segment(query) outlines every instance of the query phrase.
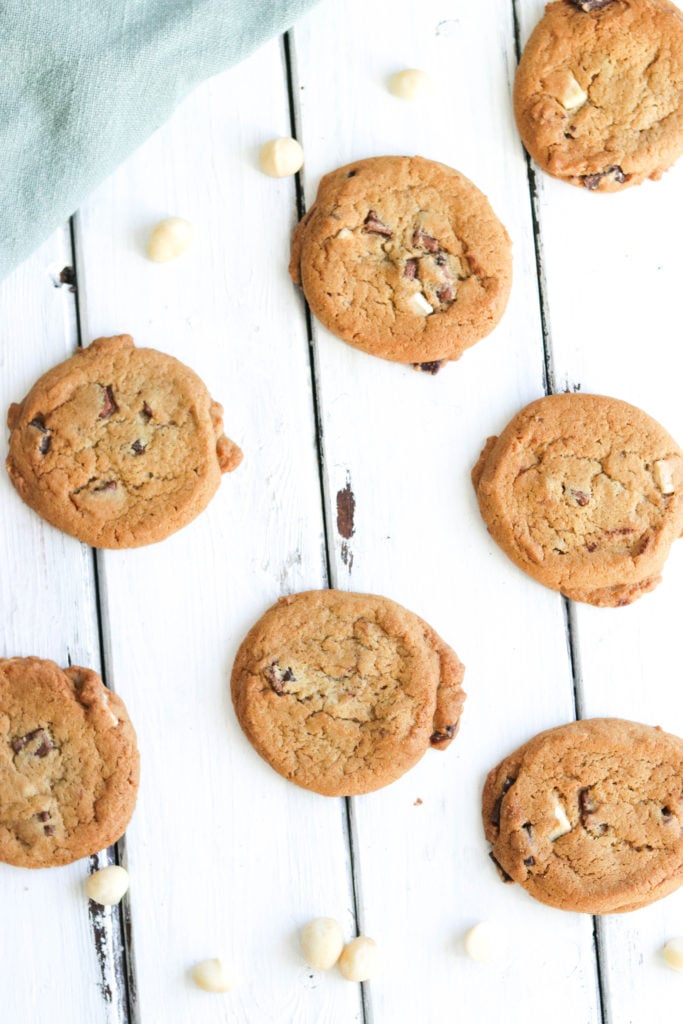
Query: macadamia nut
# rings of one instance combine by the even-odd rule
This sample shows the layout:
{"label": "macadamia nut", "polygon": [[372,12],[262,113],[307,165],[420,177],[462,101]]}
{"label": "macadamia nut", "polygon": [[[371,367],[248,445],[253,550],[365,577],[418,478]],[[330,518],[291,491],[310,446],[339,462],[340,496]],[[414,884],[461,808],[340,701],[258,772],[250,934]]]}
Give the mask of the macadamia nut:
{"label": "macadamia nut", "polygon": [[194,229],[192,224],[183,218],[175,217],[170,217],[158,223],[152,231],[147,243],[147,255],[150,260],[160,263],[175,259],[185,252],[191,244],[194,236]]}
{"label": "macadamia nut", "polygon": [[265,143],[261,148],[259,155],[259,164],[262,171],[269,176],[278,177],[285,177],[295,174],[302,167],[304,160],[303,150],[299,142],[292,138],[278,138]]}
{"label": "macadamia nut", "polygon": [[233,989],[235,985],[234,977],[226,969],[222,961],[216,957],[195,964],[191,971],[192,979],[199,988],[209,992],[227,992]]}
{"label": "macadamia nut", "polygon": [[432,80],[426,72],[415,68],[409,68],[396,73],[389,79],[389,91],[396,97],[407,100],[417,100],[432,91]]}
{"label": "macadamia nut", "polygon": [[110,865],[90,875],[86,880],[85,888],[88,898],[103,906],[117,905],[129,888],[129,874],[124,868],[117,865]]}
{"label": "macadamia nut", "polygon": [[328,917],[321,917],[311,921],[302,929],[300,939],[302,955],[309,966],[321,970],[329,970],[338,960],[344,945],[343,933],[340,925],[336,920]]}
{"label": "macadamia nut", "polygon": [[375,940],[365,936],[359,936],[345,946],[338,961],[339,970],[346,980],[357,982],[367,981],[376,974],[379,964],[379,950]]}
{"label": "macadamia nut", "polygon": [[683,938],[675,938],[666,943],[662,951],[663,958],[667,965],[677,971],[683,971]]}
{"label": "macadamia nut", "polygon": [[494,961],[499,955],[502,945],[500,929],[490,922],[483,921],[474,926],[465,934],[464,941],[465,950],[470,958],[475,961],[484,963]]}

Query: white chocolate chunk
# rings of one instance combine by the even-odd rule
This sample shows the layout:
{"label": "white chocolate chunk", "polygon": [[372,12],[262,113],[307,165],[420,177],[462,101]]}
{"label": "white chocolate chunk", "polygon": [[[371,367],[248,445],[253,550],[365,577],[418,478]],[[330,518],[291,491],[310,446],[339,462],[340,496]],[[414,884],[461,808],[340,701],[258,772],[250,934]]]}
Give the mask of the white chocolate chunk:
{"label": "white chocolate chunk", "polygon": [[123,867],[116,865],[110,865],[90,875],[86,881],[85,888],[87,896],[95,902],[103,906],[110,906],[118,904],[129,888],[129,874]]}
{"label": "white chocolate chunk", "polygon": [[349,229],[345,227],[338,232],[335,237],[339,239],[347,239],[353,237],[353,232]]}
{"label": "white chocolate chunk", "polygon": [[423,97],[432,91],[433,85],[431,78],[426,72],[415,68],[409,68],[396,73],[388,80],[389,91],[396,97],[407,100],[415,100]]}
{"label": "white chocolate chunk", "polygon": [[683,972],[683,938],[675,938],[666,943],[662,950],[662,956],[667,965],[675,970]]}
{"label": "white chocolate chunk", "polygon": [[269,176],[278,177],[290,176],[298,172],[303,165],[304,159],[303,149],[298,141],[292,138],[278,138],[265,143],[261,148],[259,155],[259,164],[262,171]]}
{"label": "white chocolate chunk", "polygon": [[654,463],[653,470],[653,474],[655,482],[663,495],[669,495],[674,493],[675,489],[671,467],[667,460],[659,460]]}
{"label": "white chocolate chunk", "polygon": [[372,938],[360,935],[345,946],[338,961],[340,971],[346,980],[357,982],[367,981],[376,974],[379,963],[379,948]]}
{"label": "white chocolate chunk", "polygon": [[421,292],[417,292],[410,297],[410,305],[413,312],[418,315],[427,316],[433,312],[433,308]]}
{"label": "white chocolate chunk", "polygon": [[219,958],[212,958],[195,964],[191,971],[192,979],[199,988],[209,992],[227,992],[235,988],[235,980],[232,974],[226,970],[225,966]]}
{"label": "white chocolate chunk", "polygon": [[464,944],[466,952],[472,960],[486,963],[494,961],[498,958],[502,945],[502,937],[499,928],[491,922],[483,921],[471,928],[464,937]]}
{"label": "white chocolate chunk", "polygon": [[587,94],[582,88],[572,73],[568,68],[554,72],[545,78],[543,83],[545,88],[550,92],[567,111],[575,111],[585,103],[588,98]]}
{"label": "white chocolate chunk", "polygon": [[158,223],[152,231],[148,240],[146,251],[149,259],[157,263],[167,262],[177,258],[187,250],[191,244],[194,236],[194,226],[188,221],[179,217],[170,217]]}
{"label": "white chocolate chunk", "polygon": [[568,818],[564,807],[557,801],[554,810],[554,815],[558,823],[557,827],[549,834],[549,840],[554,841],[572,830],[572,825]]}
{"label": "white chocolate chunk", "polygon": [[312,920],[302,929],[300,939],[302,955],[309,966],[321,970],[328,970],[337,962],[344,946],[344,939],[341,926],[334,918],[323,917]]}

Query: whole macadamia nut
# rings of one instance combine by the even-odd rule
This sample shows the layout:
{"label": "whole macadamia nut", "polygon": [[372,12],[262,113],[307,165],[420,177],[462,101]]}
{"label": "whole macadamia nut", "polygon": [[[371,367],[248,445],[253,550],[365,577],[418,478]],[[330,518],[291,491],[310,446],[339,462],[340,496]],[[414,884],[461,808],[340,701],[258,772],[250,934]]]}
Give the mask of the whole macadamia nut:
{"label": "whole macadamia nut", "polygon": [[304,160],[303,150],[299,142],[292,138],[278,138],[265,143],[261,148],[259,155],[259,164],[262,171],[266,174],[273,177],[285,177],[295,174],[302,167]]}
{"label": "whole macadamia nut", "polygon": [[664,960],[668,966],[677,971],[683,971],[683,938],[675,938],[666,943],[662,951],[662,955]]}
{"label": "whole macadamia nut", "polygon": [[367,981],[376,974],[379,964],[379,950],[375,940],[365,936],[358,936],[345,946],[338,961],[339,969],[345,979],[356,982]]}
{"label": "whole macadamia nut", "polygon": [[190,222],[180,217],[170,217],[160,222],[153,228],[147,243],[147,255],[150,260],[160,263],[174,260],[186,251],[191,244],[194,236],[194,228]]}
{"label": "whole macadamia nut", "polygon": [[415,68],[409,68],[396,73],[389,79],[389,91],[396,97],[407,100],[415,100],[423,97],[432,91],[432,80],[426,72]]}
{"label": "whole macadamia nut", "polygon": [[103,906],[117,905],[129,888],[129,874],[124,868],[117,865],[110,865],[90,875],[85,882],[85,888],[88,898]]}
{"label": "whole macadamia nut", "polygon": [[490,962],[498,958],[501,952],[502,938],[499,928],[491,922],[482,921],[471,928],[464,936],[464,945],[467,953],[471,959],[480,962]]}
{"label": "whole macadamia nut", "polygon": [[219,958],[212,958],[195,964],[191,972],[192,979],[196,985],[204,991],[213,992],[227,992],[235,988],[235,979]]}
{"label": "whole macadamia nut", "polygon": [[304,926],[301,932],[300,941],[302,954],[307,964],[313,968],[320,970],[329,970],[338,960],[344,945],[343,933],[340,925],[334,918],[322,917],[313,920]]}

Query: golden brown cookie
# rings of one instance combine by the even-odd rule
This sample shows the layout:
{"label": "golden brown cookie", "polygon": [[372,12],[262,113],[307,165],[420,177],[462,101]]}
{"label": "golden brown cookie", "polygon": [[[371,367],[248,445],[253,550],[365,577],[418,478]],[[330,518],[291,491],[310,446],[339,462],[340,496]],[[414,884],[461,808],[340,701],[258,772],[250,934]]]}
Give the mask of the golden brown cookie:
{"label": "golden brown cookie", "polygon": [[650,179],[658,179],[683,153],[683,18],[677,6],[664,0],[558,0],[547,5],[545,14],[534,30],[521,57],[514,85],[514,112],[523,143],[535,161],[551,175],[591,191],[612,192]]}
{"label": "golden brown cookie", "polygon": [[656,587],[671,544],[683,531],[683,452],[661,426],[642,411],[614,398],[576,393],[554,395],[533,402],[516,415],[499,437],[490,437],[472,473],[481,513],[492,537],[519,567],[542,583],[572,599],[600,606],[625,606]]}
{"label": "golden brown cookie", "polygon": [[385,597],[327,590],[306,592],[282,598],[252,628],[238,650],[232,673],[232,697],[239,723],[257,752],[281,775],[303,787],[328,796],[346,796],[370,792],[391,783],[415,764],[429,747],[444,750],[456,734],[465,696],[461,686],[464,670],[456,655],[423,620]]}
{"label": "golden brown cookie", "polygon": [[106,688],[94,671],[73,666],[63,670],[51,661],[34,658],[0,659],[0,860],[13,865],[35,868],[67,864],[113,844],[123,833],[134,810],[139,778],[139,760],[135,734],[122,700]]}
{"label": "golden brown cookie", "polygon": [[505,882],[518,882],[535,898],[554,907],[592,914],[623,912],[645,906],[677,889],[683,882],[683,740],[657,728],[618,719],[591,719],[570,723],[541,733],[519,748],[488,774],[483,795],[483,820],[486,837],[492,845],[491,855]]}
{"label": "golden brown cookie", "polygon": [[489,333],[504,313],[511,285],[511,249],[509,237],[483,194],[469,180],[452,168],[420,157],[378,157],[356,161],[323,177],[314,204],[298,226],[293,237],[290,273],[295,283],[301,284],[312,312],[330,331],[352,345],[380,357],[401,363],[413,363],[434,374],[443,361],[458,359],[466,349]]}
{"label": "golden brown cookie", "polygon": [[206,506],[219,486],[221,473],[235,469],[243,457],[239,448],[222,433],[222,407],[212,400],[205,386],[194,372],[170,356],[152,349],[136,349],[130,335],[100,338],[42,376],[21,403],[11,405],[7,419],[11,431],[7,467],[12,483],[24,501],[51,524],[97,548],[130,548],[160,541],[194,519]]}

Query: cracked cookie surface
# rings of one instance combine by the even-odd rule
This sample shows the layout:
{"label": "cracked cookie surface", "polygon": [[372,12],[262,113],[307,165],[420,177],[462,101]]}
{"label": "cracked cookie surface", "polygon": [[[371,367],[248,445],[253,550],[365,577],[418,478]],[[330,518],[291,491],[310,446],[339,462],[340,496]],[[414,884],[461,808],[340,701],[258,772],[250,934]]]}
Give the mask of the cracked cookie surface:
{"label": "cracked cookie surface", "polygon": [[445,749],[456,734],[465,697],[462,687],[464,669],[455,654],[424,621],[391,600],[377,596],[328,590],[305,592],[280,599],[252,628],[238,650],[232,674],[232,697],[239,724],[258,753],[281,775],[301,786],[328,796],[347,796],[374,791],[394,781],[415,764],[429,748]]}
{"label": "cracked cookie surface", "polygon": [[485,834],[492,847],[491,856],[505,882],[518,882],[535,898],[554,907],[593,914],[622,912],[640,908],[670,893],[683,883],[683,740],[654,727],[617,719],[588,719],[550,729],[531,739],[489,773],[484,789],[482,807]]}
{"label": "cracked cookie surface", "polygon": [[51,524],[96,548],[134,547],[159,541],[193,520],[206,506],[219,486],[221,474],[238,466],[243,454],[222,432],[222,407],[212,400],[197,374],[172,357],[152,349],[137,349],[129,335],[101,338],[43,375],[21,403],[11,405],[7,418],[11,433],[6,465],[11,481],[24,501]]}
{"label": "cracked cookie surface", "polygon": [[610,0],[600,3],[559,0],[546,6],[545,14],[534,30],[521,57],[514,85],[514,112],[523,144],[536,162],[549,174],[590,191],[618,191],[649,178],[657,180],[683,153],[683,16],[678,8],[665,0]]}
{"label": "cracked cookie surface", "polygon": [[553,395],[533,402],[518,413],[499,437],[490,437],[472,473],[480,510],[491,536],[520,568],[542,583],[575,600],[602,606],[625,606],[656,586],[671,545],[683,530],[683,452],[663,428],[643,411],[611,397],[577,394]]}
{"label": "cracked cookie surface", "polygon": [[106,688],[95,671],[74,666],[62,670],[52,661],[30,658],[0,659],[0,860],[13,865],[35,868],[62,865],[101,850],[119,840],[134,810],[139,778],[139,761],[135,734],[122,700]]}
{"label": "cracked cookie surface", "polygon": [[463,351],[492,331],[504,312],[511,286],[511,250],[509,237],[483,194],[467,178],[447,166],[419,157],[376,157],[354,162],[323,177],[314,204],[295,230],[289,274],[301,286],[313,313],[330,331],[352,345],[380,357],[405,364],[429,364],[431,374],[443,361],[459,359]]}

